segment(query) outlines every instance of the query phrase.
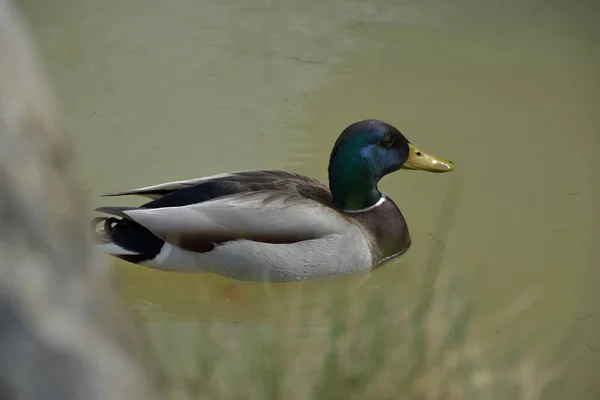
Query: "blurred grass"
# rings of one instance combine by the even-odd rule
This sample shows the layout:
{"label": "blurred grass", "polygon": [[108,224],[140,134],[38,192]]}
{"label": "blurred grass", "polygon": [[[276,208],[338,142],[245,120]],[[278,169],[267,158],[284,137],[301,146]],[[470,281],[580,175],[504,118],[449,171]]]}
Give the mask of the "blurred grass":
{"label": "blurred grass", "polygon": [[[357,295],[355,281],[331,285],[331,290],[314,292],[299,285],[269,326],[259,330],[226,323],[199,324],[199,344],[190,348],[197,363],[195,374],[175,379],[149,348],[148,355],[156,373],[156,381],[165,398],[216,399],[468,399],[539,399],[543,390],[558,372],[542,360],[534,359],[518,348],[493,351],[470,337],[473,307],[465,302],[460,295],[460,280],[451,268],[442,267],[445,238],[450,229],[460,189],[458,180],[448,192],[435,232],[418,303],[412,304],[401,291],[369,291],[367,297]],[[517,298],[497,315],[491,317],[498,326],[509,322],[529,306],[536,297],[534,293]],[[314,325],[315,314],[320,320]]]}

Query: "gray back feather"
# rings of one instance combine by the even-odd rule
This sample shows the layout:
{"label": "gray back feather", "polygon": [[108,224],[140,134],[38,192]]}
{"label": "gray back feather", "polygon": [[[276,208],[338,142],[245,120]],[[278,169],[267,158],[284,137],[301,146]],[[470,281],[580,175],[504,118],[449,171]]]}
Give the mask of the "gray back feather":
{"label": "gray back feather", "polygon": [[221,242],[240,239],[245,239],[268,243],[289,243],[320,238],[329,234],[344,233],[355,226],[351,220],[334,210],[316,201],[293,194],[274,191],[263,191],[231,195],[188,206],[150,209],[138,209],[124,211],[130,218],[144,226],[165,241],[186,249],[198,251],[206,248],[206,242]]}

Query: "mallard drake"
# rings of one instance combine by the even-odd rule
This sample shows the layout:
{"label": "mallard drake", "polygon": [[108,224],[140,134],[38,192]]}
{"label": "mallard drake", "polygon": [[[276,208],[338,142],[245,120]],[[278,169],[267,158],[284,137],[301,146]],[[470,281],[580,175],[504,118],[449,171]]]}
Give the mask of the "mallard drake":
{"label": "mallard drake", "polygon": [[[452,162],[427,154],[414,147],[396,127],[379,120],[363,120],[348,126],[340,135],[334,145],[329,162],[329,187],[316,179],[294,173],[274,170],[242,171],[156,185],[105,195],[110,196],[139,195],[154,199],[138,207],[99,207],[97,211],[116,216],[95,218],[92,225],[100,247],[109,254],[127,261],[156,269],[193,272],[211,272],[241,280],[279,282],[316,279],[370,269],[390,258],[403,254],[411,244],[410,234],[404,217],[394,201],[381,193],[376,186],[382,177],[401,168],[441,173],[455,170]],[[103,230],[97,230],[98,223],[103,223]]]}

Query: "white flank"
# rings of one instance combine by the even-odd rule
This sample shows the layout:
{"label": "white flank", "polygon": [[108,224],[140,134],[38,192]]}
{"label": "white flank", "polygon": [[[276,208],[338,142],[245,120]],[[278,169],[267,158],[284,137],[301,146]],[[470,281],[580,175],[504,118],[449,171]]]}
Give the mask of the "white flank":
{"label": "white flank", "polygon": [[157,269],[184,272],[201,272],[204,270],[200,267],[204,262],[202,261],[205,255],[201,253],[196,253],[176,247],[169,243],[165,243],[158,254],[152,259],[144,261],[140,264]]}

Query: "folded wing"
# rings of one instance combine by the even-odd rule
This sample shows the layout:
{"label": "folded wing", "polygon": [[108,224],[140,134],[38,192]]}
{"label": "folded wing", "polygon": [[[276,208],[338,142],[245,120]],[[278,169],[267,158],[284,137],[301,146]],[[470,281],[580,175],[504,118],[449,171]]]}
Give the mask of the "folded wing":
{"label": "folded wing", "polygon": [[267,190],[282,189],[287,187],[291,184],[306,183],[327,190],[327,187],[317,180],[309,177],[283,171],[276,171],[261,170],[257,171],[243,171],[228,173],[193,179],[170,182],[114,193],[105,194],[104,196],[114,196],[137,195],[147,197],[153,199],[157,199],[176,191],[204,184],[210,184],[217,187],[213,191],[218,193],[220,188],[227,194],[237,193],[260,190],[262,189]]}
{"label": "folded wing", "polygon": [[295,243],[323,237],[332,234],[341,234],[358,228],[348,219],[334,210],[316,201],[293,193],[276,191],[262,191],[230,195],[200,203],[179,207],[171,207],[147,209],[143,208],[121,211],[126,216],[142,225],[165,241],[183,249],[198,252],[211,251],[215,246],[229,241],[246,240],[264,243]]}

